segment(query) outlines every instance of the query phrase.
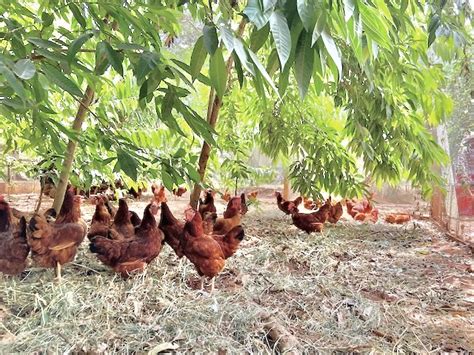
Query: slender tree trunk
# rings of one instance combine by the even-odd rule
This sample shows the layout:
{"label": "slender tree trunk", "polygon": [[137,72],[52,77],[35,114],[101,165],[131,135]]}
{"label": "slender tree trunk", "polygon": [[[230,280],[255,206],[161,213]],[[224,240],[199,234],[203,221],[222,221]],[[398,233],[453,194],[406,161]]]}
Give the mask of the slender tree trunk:
{"label": "slender tree trunk", "polygon": [[[198,170],[200,177],[200,183],[195,183],[190,196],[190,204],[193,208],[197,209],[198,200],[201,193],[201,184],[204,180],[211,149],[210,145],[204,141],[201,151],[198,163]],[[207,120],[211,127],[215,128],[220,109],[222,106],[222,100],[215,94],[215,90],[211,88],[209,96],[209,100],[207,116]],[[228,79],[227,86],[228,87],[231,80],[231,73],[234,62],[231,54],[227,60],[226,66]],[[238,37],[241,37],[244,31],[247,21],[243,18],[239,25],[237,32]]]}
{"label": "slender tree trunk", "polygon": [[41,176],[40,181],[40,192],[39,197],[36,208],[35,209],[35,213],[38,213],[42,203],[43,194],[45,186],[45,177],[43,176]]}
{"label": "slender tree trunk", "polygon": [[[68,183],[77,143],[74,140],[70,139],[68,143],[66,152],[57,188],[56,189],[55,197],[53,207],[56,211],[59,211],[62,204]],[[80,132],[88,110],[92,102],[94,96],[94,92],[91,86],[88,85],[83,97],[80,102],[78,110],[74,121],[72,127],[74,131]]]}
{"label": "slender tree trunk", "polygon": [[[441,224],[444,225],[443,220],[446,214],[445,203],[445,196],[442,191],[440,187],[435,186],[431,199],[430,208],[430,216]],[[436,174],[441,175],[442,170],[440,165],[436,165],[431,168]],[[440,138],[439,140],[437,129],[433,127],[432,134],[437,142],[440,145]]]}

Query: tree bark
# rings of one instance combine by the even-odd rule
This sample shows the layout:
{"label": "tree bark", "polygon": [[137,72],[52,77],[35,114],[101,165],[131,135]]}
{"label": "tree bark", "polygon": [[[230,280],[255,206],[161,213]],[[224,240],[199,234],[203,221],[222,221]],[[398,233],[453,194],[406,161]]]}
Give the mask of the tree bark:
{"label": "tree bark", "polygon": [[[190,204],[193,208],[197,209],[198,200],[201,193],[201,184],[204,180],[211,149],[210,145],[205,140],[204,142],[201,151],[198,163],[198,171],[200,178],[200,182],[194,184],[193,190],[190,196]],[[222,100],[216,95],[215,90],[211,88],[209,96],[209,100],[207,116],[207,120],[211,127],[215,128],[220,109],[222,106]],[[228,89],[231,79],[231,72],[234,62],[231,54],[227,60],[226,66],[228,79],[227,86]],[[243,18],[240,23],[237,32],[238,37],[241,37],[244,31],[247,21]]]}
{"label": "tree bark", "polygon": [[45,187],[45,177],[43,176],[41,176],[40,181],[40,192],[38,201],[35,209],[35,213],[38,213],[42,203],[43,194]]}
{"label": "tree bark", "polygon": [[[67,187],[70,173],[74,157],[77,142],[71,139],[70,139],[68,143],[57,188],[56,189],[55,197],[53,207],[56,211],[59,211],[61,207]],[[88,111],[94,97],[94,92],[91,86],[88,85],[83,97],[80,102],[78,110],[72,126],[72,129],[77,132],[80,132]]]}

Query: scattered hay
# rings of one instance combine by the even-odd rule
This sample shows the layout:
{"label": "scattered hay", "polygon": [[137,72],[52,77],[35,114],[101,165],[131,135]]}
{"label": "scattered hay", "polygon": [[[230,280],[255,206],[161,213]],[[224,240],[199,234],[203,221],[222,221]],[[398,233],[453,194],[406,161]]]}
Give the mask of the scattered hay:
{"label": "scattered hay", "polygon": [[[471,261],[468,249],[447,241],[427,222],[417,222],[419,226],[357,225],[347,221],[327,228],[322,235],[307,235],[300,232],[273,206],[261,202],[262,212],[250,212],[245,218],[246,238],[237,254],[227,262],[226,269],[216,280],[216,292],[210,296],[193,289],[198,277],[192,265],[185,260],[179,261],[167,246],[145,273],[123,280],[97,261],[88,251],[87,242],[82,245],[75,262],[64,267],[63,283],[53,281],[53,270],[30,268],[23,278],[2,277],[0,293],[0,353],[45,351],[62,352],[78,351],[115,352],[214,351],[270,353],[284,351],[294,346],[300,351],[364,351],[393,352],[461,351],[473,349],[473,278],[469,268]],[[288,348],[277,347],[282,334],[291,341]],[[268,317],[261,317],[268,314],[276,327],[269,327]],[[277,329],[280,336],[268,334]]]}

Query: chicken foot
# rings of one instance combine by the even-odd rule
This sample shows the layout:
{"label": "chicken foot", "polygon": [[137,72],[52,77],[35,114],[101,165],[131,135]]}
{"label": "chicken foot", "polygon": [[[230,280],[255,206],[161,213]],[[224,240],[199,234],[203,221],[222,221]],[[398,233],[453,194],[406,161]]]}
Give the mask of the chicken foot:
{"label": "chicken foot", "polygon": [[[204,294],[206,293],[204,289],[204,285],[206,277],[207,276],[201,276],[200,281],[201,282],[200,291],[201,292]],[[215,277],[212,277],[211,280],[211,288],[209,294],[210,295],[214,292],[215,286]]]}

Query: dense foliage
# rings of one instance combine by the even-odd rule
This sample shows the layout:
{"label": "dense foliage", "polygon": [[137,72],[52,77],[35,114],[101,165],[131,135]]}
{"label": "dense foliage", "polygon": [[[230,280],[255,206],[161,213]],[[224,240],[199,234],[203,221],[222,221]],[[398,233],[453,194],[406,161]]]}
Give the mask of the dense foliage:
{"label": "dense foliage", "polygon": [[[360,193],[363,187],[356,159],[362,159],[364,172],[377,181],[397,181],[404,176],[429,191],[435,177],[431,172],[432,163],[447,160],[426,129],[442,120],[450,113],[451,101],[440,89],[444,78],[442,62],[457,57],[470,39],[470,9],[467,1],[425,1],[403,0],[396,4],[382,0],[309,1],[271,0],[223,1],[176,0],[71,2],[59,1],[11,1],[1,0],[0,127],[5,152],[17,150],[46,160],[45,165],[53,163],[60,169],[68,140],[77,141],[80,149],[75,156],[72,179],[86,185],[120,170],[128,175],[130,185],[144,177],[161,178],[168,189],[187,180],[200,180],[196,167],[198,144],[203,140],[229,154],[221,168],[231,171],[229,178],[246,175],[243,163],[256,143],[272,157],[285,156],[291,164],[291,172],[295,187],[301,192],[314,195],[321,190],[350,195]],[[186,55],[176,55],[165,47],[188,28],[180,27],[183,14],[203,23],[202,32]],[[223,123],[216,128],[229,139],[218,138],[205,112],[216,97],[224,104]],[[79,130],[70,129],[86,88],[91,88],[95,99],[86,109],[87,119]],[[195,103],[207,86],[211,88],[208,105]],[[230,114],[227,105],[233,105],[252,117]],[[341,116],[333,125],[328,117],[334,113]],[[243,131],[230,132],[222,127],[242,127]],[[239,101],[231,98],[240,88]]]}

